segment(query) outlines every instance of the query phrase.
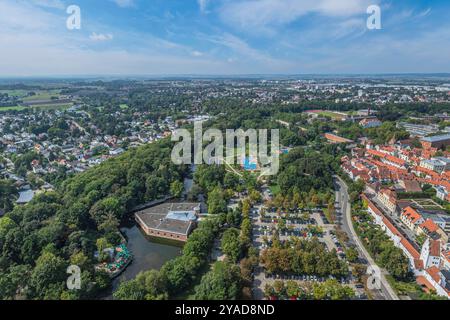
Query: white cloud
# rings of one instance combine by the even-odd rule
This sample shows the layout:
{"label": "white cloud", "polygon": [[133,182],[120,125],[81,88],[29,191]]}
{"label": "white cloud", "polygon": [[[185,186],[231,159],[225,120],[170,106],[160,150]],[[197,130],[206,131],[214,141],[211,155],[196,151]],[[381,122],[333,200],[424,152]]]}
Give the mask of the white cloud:
{"label": "white cloud", "polygon": [[93,32],[89,37],[91,40],[96,41],[109,41],[113,39],[113,35],[111,34],[101,34],[103,33],[98,34],[95,32]]}
{"label": "white cloud", "polygon": [[50,8],[60,9],[64,9],[65,7],[64,3],[60,0],[31,0],[32,3],[38,6]]}
{"label": "white cloud", "polygon": [[118,6],[124,8],[129,7],[133,7],[135,5],[134,0],[110,0],[114,2],[118,5]]}
{"label": "white cloud", "polygon": [[62,9],[66,8],[65,7],[64,3],[60,0],[31,0],[32,3],[38,6],[46,8]]}
{"label": "white cloud", "polygon": [[239,1],[230,1],[225,3],[221,9],[221,19],[230,25],[245,30],[250,31],[253,29],[270,31],[275,26],[287,24],[292,22],[307,14],[314,13],[327,16],[338,17],[349,17],[358,14],[365,14],[367,7],[371,4],[378,3],[379,0],[277,0],[241,0]]}
{"label": "white cloud", "polygon": [[418,14],[418,17],[421,17],[419,18],[427,16],[431,13],[432,9],[430,8],[427,9]]}
{"label": "white cloud", "polygon": [[209,0],[198,0],[198,5],[199,3],[200,10],[202,13],[206,13],[206,11]]}
{"label": "white cloud", "polygon": [[203,56],[203,53],[199,51],[195,51],[197,50],[193,51],[192,50],[191,55],[195,57],[199,57]]}

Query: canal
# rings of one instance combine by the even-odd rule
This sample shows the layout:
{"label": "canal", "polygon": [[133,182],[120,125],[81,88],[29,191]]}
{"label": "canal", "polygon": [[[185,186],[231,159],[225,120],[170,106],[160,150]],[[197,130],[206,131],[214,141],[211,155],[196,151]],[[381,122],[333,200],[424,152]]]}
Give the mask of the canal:
{"label": "canal", "polygon": [[139,272],[154,269],[159,270],[165,262],[175,258],[181,255],[182,247],[183,244],[179,242],[163,239],[150,238],[144,234],[140,228],[132,221],[131,221],[121,228],[121,232],[127,238],[127,246],[133,255],[133,262],[116,278],[112,281],[112,290],[106,299],[112,299],[112,294],[118,287],[121,281],[134,279]]}

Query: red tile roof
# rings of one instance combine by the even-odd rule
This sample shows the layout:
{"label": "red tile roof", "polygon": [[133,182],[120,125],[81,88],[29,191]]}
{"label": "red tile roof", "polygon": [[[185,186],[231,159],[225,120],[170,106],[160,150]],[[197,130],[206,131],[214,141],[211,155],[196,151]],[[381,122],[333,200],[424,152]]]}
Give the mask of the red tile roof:
{"label": "red tile roof", "polygon": [[439,227],[435,224],[433,220],[429,219],[428,219],[420,225],[421,228],[426,230],[427,233],[432,233],[437,231]]}
{"label": "red tile roof", "polygon": [[431,256],[439,257],[440,255],[440,241],[436,240],[431,240],[430,243],[430,250],[429,252]]}
{"label": "red tile roof", "polygon": [[431,268],[426,269],[426,271],[433,279],[435,281],[438,283],[440,283],[441,278],[440,277],[440,273],[439,269],[435,266],[429,267]]}
{"label": "red tile roof", "polygon": [[415,224],[416,222],[422,218],[422,216],[413,208],[409,206],[405,208],[401,214],[403,216],[407,219],[412,223]]}

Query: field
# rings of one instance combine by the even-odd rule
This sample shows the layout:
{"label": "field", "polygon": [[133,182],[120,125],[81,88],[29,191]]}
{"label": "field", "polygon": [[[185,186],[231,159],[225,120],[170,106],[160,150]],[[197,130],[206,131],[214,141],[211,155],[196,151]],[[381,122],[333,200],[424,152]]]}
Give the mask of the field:
{"label": "field", "polygon": [[42,90],[44,91],[40,91],[34,92],[37,94],[32,96],[26,97],[22,100],[25,102],[27,102],[37,100],[49,100],[53,97],[55,97],[59,98],[60,90]]}
{"label": "field", "polygon": [[72,103],[63,103],[61,104],[35,105],[30,107],[24,106],[18,106],[4,107],[0,107],[0,112],[11,111],[20,111],[28,109],[47,109],[45,110],[65,109],[69,108],[74,104]]}
{"label": "field", "polygon": [[317,114],[321,117],[329,117],[333,119],[334,120],[341,120],[345,117],[343,114],[334,112],[333,111],[319,110],[310,110],[312,111],[307,111],[307,113],[312,113]]}
{"label": "field", "polygon": [[126,104],[122,104],[119,106],[122,110],[127,109],[130,107]]}
{"label": "field", "polygon": [[21,111],[26,109],[29,107],[19,106],[10,106],[6,107],[0,107],[0,112],[5,111]]}

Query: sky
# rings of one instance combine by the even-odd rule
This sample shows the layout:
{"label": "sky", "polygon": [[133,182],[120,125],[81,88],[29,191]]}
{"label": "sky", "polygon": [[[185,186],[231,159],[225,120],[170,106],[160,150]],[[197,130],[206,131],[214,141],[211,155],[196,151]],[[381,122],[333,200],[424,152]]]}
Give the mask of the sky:
{"label": "sky", "polygon": [[[72,76],[95,75],[127,76],[140,75],[227,75],[250,74],[373,74],[396,73],[450,73],[450,1],[445,0],[71,0],[0,0],[0,77],[17,76]],[[372,4],[381,8],[381,30],[367,29],[367,9]],[[70,15],[66,10],[71,4],[80,7],[81,29],[67,29],[66,22]]]}

